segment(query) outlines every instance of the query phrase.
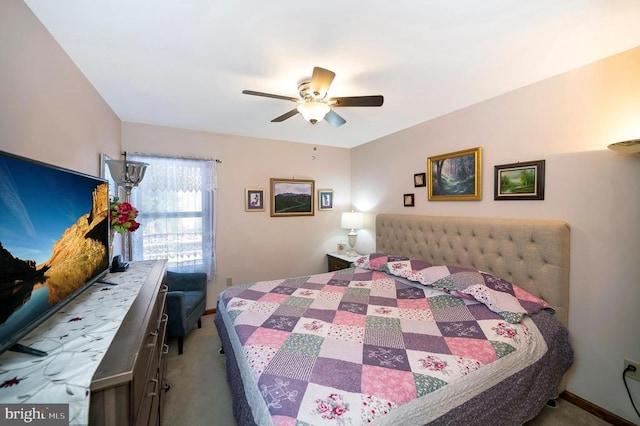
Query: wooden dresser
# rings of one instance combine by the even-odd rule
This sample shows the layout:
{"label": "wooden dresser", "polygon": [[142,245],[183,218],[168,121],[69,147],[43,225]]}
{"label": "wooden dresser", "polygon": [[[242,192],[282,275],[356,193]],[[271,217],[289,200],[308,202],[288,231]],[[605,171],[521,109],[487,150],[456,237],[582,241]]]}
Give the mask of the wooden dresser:
{"label": "wooden dresser", "polygon": [[[94,375],[91,385],[89,420],[90,426],[154,425],[161,426],[163,399],[166,376],[166,355],[168,351],[166,340],[166,331],[167,317],[165,303],[167,288],[165,283],[166,271],[166,261],[157,261],[153,266],[139,293],[125,317],[115,337]],[[125,279],[127,272],[123,272],[118,278]]]}

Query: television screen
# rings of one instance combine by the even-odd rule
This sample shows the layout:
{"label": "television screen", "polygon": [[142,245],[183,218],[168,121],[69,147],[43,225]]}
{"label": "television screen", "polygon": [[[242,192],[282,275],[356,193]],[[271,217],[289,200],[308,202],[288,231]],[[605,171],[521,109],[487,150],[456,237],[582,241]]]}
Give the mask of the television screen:
{"label": "television screen", "polygon": [[0,353],[8,349],[15,349],[18,341],[57,310],[75,297],[106,273],[109,267],[109,228],[108,213],[109,203],[108,184],[106,180],[35,161],[0,151],[0,259]]}

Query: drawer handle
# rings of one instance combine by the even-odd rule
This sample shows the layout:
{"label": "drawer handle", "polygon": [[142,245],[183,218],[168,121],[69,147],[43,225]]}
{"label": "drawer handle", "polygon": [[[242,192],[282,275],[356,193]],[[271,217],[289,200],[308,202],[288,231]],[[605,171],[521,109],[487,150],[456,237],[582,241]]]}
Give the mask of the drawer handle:
{"label": "drawer handle", "polygon": [[147,347],[152,348],[156,347],[158,335],[158,333],[159,332],[155,331],[151,333],[150,334],[153,338],[152,342],[148,343],[147,342]]}
{"label": "drawer handle", "polygon": [[158,381],[159,380],[155,378],[151,378],[149,382],[155,385],[153,391],[148,393],[147,396],[148,397],[153,397],[157,395]]}

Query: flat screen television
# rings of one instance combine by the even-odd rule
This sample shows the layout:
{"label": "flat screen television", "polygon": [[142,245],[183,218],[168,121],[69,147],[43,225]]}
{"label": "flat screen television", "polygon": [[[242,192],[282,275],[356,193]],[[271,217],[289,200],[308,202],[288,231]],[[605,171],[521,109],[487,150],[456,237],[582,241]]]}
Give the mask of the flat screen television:
{"label": "flat screen television", "polygon": [[17,343],[37,326],[103,276],[109,270],[109,230],[108,211],[109,203],[108,184],[106,180],[0,151],[0,263],[0,353],[10,349],[46,356],[45,351],[32,347],[26,347]]}

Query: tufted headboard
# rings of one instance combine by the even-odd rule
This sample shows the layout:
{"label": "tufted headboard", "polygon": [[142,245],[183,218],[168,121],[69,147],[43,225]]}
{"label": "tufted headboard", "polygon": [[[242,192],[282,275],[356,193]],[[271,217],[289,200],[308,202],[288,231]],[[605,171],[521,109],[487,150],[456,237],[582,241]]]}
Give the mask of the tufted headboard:
{"label": "tufted headboard", "polygon": [[378,214],[376,218],[376,251],[389,254],[401,255],[424,260],[435,265],[455,265],[475,268],[507,280],[544,299],[555,308],[557,318],[566,326],[568,322],[570,253],[569,225],[564,222],[552,220],[541,220],[410,215],[394,214]]}

